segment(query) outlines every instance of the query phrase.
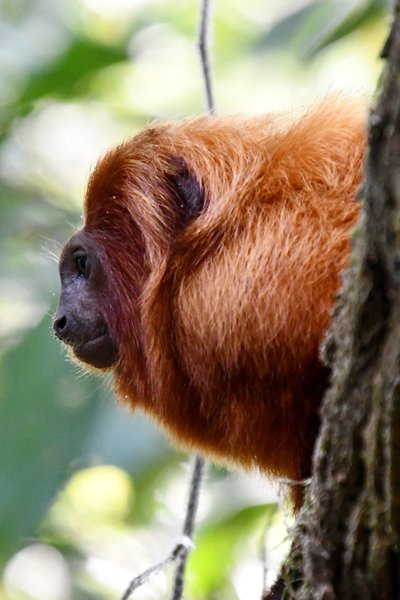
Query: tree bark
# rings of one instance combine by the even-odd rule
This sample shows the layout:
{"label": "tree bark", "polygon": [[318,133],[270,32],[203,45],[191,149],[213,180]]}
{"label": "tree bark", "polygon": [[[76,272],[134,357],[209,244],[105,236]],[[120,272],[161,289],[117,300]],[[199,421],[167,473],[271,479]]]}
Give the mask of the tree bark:
{"label": "tree bark", "polygon": [[313,475],[305,507],[300,516],[291,553],[285,568],[286,598],[321,600],[395,600],[400,598],[400,293],[400,0],[395,2],[392,28],[381,56],[386,60],[382,77],[380,94],[369,120],[369,146],[365,167],[364,181],[360,194],[363,210],[357,230],[354,235],[352,256],[324,349],[325,358],[332,367],[332,385],[323,402],[321,430],[314,457]]}

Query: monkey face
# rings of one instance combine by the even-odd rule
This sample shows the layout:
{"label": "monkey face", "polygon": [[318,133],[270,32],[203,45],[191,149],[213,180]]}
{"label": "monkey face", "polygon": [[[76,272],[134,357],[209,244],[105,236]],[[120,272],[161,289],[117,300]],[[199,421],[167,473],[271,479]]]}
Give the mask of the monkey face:
{"label": "monkey face", "polygon": [[59,268],[61,283],[61,293],[58,309],[53,324],[54,331],[57,337],[71,348],[75,357],[86,364],[101,369],[107,369],[114,365],[118,356],[117,345],[99,308],[101,306],[100,295],[107,291],[108,283],[102,264],[95,245],[84,229],[73,236],[66,245],[61,256]]}

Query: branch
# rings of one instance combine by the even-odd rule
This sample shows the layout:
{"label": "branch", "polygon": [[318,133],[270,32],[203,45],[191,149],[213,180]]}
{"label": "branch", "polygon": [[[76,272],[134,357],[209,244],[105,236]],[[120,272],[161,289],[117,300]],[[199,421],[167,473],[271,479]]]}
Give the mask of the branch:
{"label": "branch", "polygon": [[198,40],[198,47],[200,54],[206,97],[207,107],[210,114],[215,114],[216,110],[213,87],[212,74],[209,55],[209,44],[210,22],[210,0],[201,0],[201,5],[200,22]]}
{"label": "branch", "polygon": [[204,460],[196,456],[194,463],[187,506],[185,516],[182,537],[165,559],[145,570],[133,579],[122,596],[120,600],[128,600],[134,591],[148,582],[151,576],[160,572],[171,563],[176,562],[178,566],[177,567],[174,579],[174,588],[172,600],[181,600],[183,589],[185,568],[189,552],[193,549],[194,545],[192,540],[195,520],[198,504],[202,478],[204,470]]}
{"label": "branch", "polygon": [[194,546],[192,539],[200,492],[202,479],[204,470],[204,460],[197,456],[195,459],[190,486],[190,490],[186,512],[186,515],[183,530],[183,539],[189,540],[191,544],[186,544],[186,546],[182,546],[182,550],[175,559],[178,563],[174,579],[174,588],[172,600],[181,600],[184,586],[184,575],[188,556],[190,551]]}
{"label": "branch", "polygon": [[160,572],[169,564],[176,561],[181,557],[187,555],[189,551],[193,546],[191,539],[187,538],[182,538],[164,560],[147,569],[133,579],[121,598],[121,600],[128,600],[134,591],[146,583],[152,575]]}

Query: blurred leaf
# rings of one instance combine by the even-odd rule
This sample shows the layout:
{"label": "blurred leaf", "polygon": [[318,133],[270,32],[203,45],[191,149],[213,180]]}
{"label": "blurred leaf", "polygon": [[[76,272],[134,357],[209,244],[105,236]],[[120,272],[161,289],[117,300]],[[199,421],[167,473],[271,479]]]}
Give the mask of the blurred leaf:
{"label": "blurred leaf", "polygon": [[372,20],[380,17],[387,13],[387,8],[382,0],[367,0],[361,7],[357,0],[352,0],[346,3],[330,0],[321,3],[319,0],[315,0],[294,11],[278,22],[265,34],[258,40],[257,47],[262,49],[267,48],[279,49],[291,45],[299,50],[304,58],[309,58],[328,45],[342,38],[367,24]]}
{"label": "blurred leaf", "polygon": [[272,519],[278,511],[277,504],[264,504],[245,508],[217,522],[204,527],[196,538],[196,549],[191,555],[189,563],[189,576],[188,580],[190,593],[197,597],[205,598],[213,590],[230,581],[230,570],[232,566],[240,556],[240,552],[246,544],[246,539],[255,529],[259,528],[260,532],[265,530],[265,525],[270,523]]}
{"label": "blurred leaf", "polygon": [[50,323],[47,316],[37,328],[29,333],[19,346],[5,355],[0,365],[0,443],[1,449],[0,550],[3,560],[20,545],[22,540],[34,535],[38,524],[45,514],[59,488],[70,474],[70,463],[79,457],[80,449],[86,438],[89,425],[96,411],[101,388],[97,379],[84,377],[77,378],[75,368],[65,360],[50,332]]}
{"label": "blurred leaf", "polygon": [[141,524],[150,523],[159,509],[162,498],[158,492],[165,488],[165,480],[172,471],[170,469],[183,462],[182,459],[187,461],[187,457],[170,448],[166,453],[164,450],[164,456],[159,455],[143,472],[134,477],[135,491],[135,504],[129,517],[130,524]]}
{"label": "blurred leaf", "polygon": [[318,30],[320,33],[322,25],[327,21],[330,21],[337,12],[337,8],[329,1],[322,3],[315,0],[291,12],[291,13],[275,23],[273,27],[266,32],[257,42],[257,47],[261,49],[268,48],[280,49],[289,45],[296,46],[300,45],[301,41],[314,35]]}
{"label": "blurred leaf", "polygon": [[58,58],[50,67],[33,77],[28,81],[24,91],[19,100],[24,105],[47,96],[73,97],[82,92],[88,76],[101,69],[128,59],[124,48],[101,45],[88,39],[75,39],[67,51]]}
{"label": "blurred leaf", "polygon": [[327,30],[320,40],[315,42],[310,54],[316,53],[331,44],[337,41],[359,29],[367,26],[372,22],[387,15],[387,6],[380,0],[371,0],[364,5],[353,10],[335,26]]}
{"label": "blurred leaf", "polygon": [[[62,54],[52,63],[44,69],[34,74],[26,80],[25,86],[9,110],[5,110],[2,120],[3,124],[7,123],[6,130],[15,118],[24,116],[32,110],[32,105],[37,100],[50,97],[63,98],[75,98],[85,93],[90,76],[102,69],[119,62],[127,60],[126,48],[122,45],[119,47],[107,46],[88,39],[80,38],[73,40],[68,50]],[[3,136],[7,131],[2,131]]]}

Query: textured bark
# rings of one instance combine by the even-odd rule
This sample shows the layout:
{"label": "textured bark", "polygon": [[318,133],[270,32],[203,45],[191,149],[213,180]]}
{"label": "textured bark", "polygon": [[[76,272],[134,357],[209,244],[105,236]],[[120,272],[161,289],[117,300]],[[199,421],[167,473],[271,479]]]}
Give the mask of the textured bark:
{"label": "textured bark", "polygon": [[360,195],[363,207],[360,223],[354,236],[352,257],[324,350],[326,358],[333,368],[332,385],[323,403],[321,431],[314,458],[314,473],[305,508],[300,517],[291,554],[285,569],[287,587],[284,598],[323,600],[369,599],[396,600],[400,595],[400,316],[400,0],[394,6],[394,18],[390,34],[382,54],[386,60],[379,99],[369,119],[369,150],[366,162],[364,182]]}

